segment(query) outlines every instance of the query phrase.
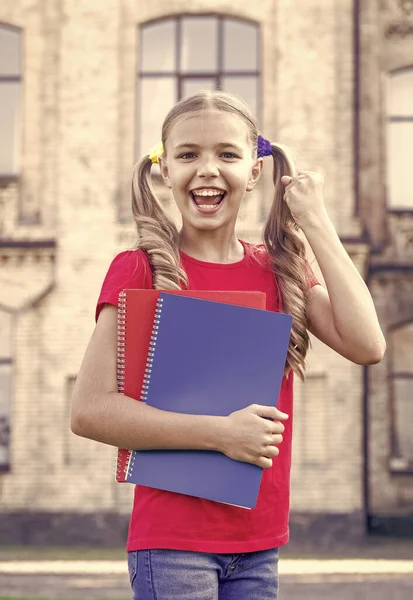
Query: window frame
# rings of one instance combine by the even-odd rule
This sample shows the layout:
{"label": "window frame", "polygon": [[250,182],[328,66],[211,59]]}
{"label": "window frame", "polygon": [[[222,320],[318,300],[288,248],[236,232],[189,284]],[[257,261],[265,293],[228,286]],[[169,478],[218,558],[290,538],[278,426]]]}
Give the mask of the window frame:
{"label": "window frame", "polygon": [[8,365],[10,368],[10,382],[11,388],[10,392],[11,394],[9,410],[9,414],[0,414],[0,418],[4,416],[6,421],[4,422],[8,424],[7,435],[8,435],[7,444],[5,447],[7,451],[8,458],[7,462],[0,462],[0,474],[7,473],[11,472],[12,465],[11,454],[11,443],[12,421],[11,405],[12,401],[13,389],[13,373],[14,361],[12,356],[0,356],[0,365]]}
{"label": "window frame", "polygon": [[[19,87],[20,99],[16,110],[18,114],[22,115],[21,93],[23,82],[23,74],[22,76],[23,68],[22,64],[23,62],[23,32],[22,28],[0,21],[0,30],[3,29],[12,31],[19,34],[19,74],[13,75],[2,75],[0,71],[0,86],[9,83],[18,83]],[[21,158],[22,152],[21,148],[22,134],[22,122],[20,117],[19,129],[20,143],[18,154],[18,162],[16,172],[2,172],[0,169],[0,187],[6,186],[10,183],[18,181],[21,175]]]}
{"label": "window frame", "polygon": [[389,467],[391,475],[408,475],[413,476],[413,456],[408,460],[407,465],[404,457],[400,455],[396,415],[397,405],[395,380],[413,380],[413,371],[396,370],[394,363],[393,340],[392,334],[410,325],[413,325],[413,320],[409,319],[400,323],[392,327],[389,336],[392,341],[390,348],[388,379],[389,388],[390,410],[391,419],[390,428],[390,446]]}
{"label": "window frame", "polygon": [[[386,202],[387,212],[393,214],[413,214],[413,205],[405,207],[392,206],[390,203],[391,192],[390,183],[386,177],[387,184],[386,197]],[[390,123],[413,123],[413,107],[411,116],[401,116],[393,115],[390,111],[386,112],[385,118],[386,126],[386,137],[387,139]],[[411,72],[413,77],[413,64],[388,71],[387,76],[387,86],[390,86],[389,81],[392,77],[405,72]],[[389,161],[390,157],[386,153],[386,160]],[[412,101],[413,99],[413,93],[412,95]]]}
{"label": "window frame", "polygon": [[[185,80],[206,79],[214,79],[218,89],[221,89],[223,77],[256,77],[257,107],[255,114],[258,122],[261,118],[262,102],[262,83],[261,28],[259,22],[249,19],[228,14],[208,13],[180,13],[180,14],[152,19],[138,25],[137,30],[140,43],[140,47],[136,72],[136,82],[135,89],[139,90],[136,100],[140,107],[143,106],[139,82],[146,78],[159,78],[166,77],[174,79],[176,88],[175,103],[183,97],[183,88]],[[182,42],[182,21],[193,18],[215,18],[217,22],[217,69],[212,71],[201,71],[187,72],[182,70],[180,65]],[[225,21],[232,21],[255,26],[257,37],[257,44],[256,48],[257,58],[257,69],[228,70],[224,69],[224,25]],[[170,71],[152,71],[142,69],[143,48],[141,43],[144,29],[161,22],[173,22],[175,27],[175,46],[174,69]],[[139,127],[142,116],[141,112],[136,110],[135,104],[136,115],[135,120],[136,125],[135,130],[136,134],[135,157],[138,161],[143,154],[144,149],[141,148],[141,138],[139,132]]]}

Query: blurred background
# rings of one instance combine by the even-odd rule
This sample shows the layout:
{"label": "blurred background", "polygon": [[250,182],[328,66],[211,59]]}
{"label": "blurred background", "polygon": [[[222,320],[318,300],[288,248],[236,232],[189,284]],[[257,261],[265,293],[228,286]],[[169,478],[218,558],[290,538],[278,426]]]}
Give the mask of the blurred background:
{"label": "blurred background", "polygon": [[[130,208],[130,181],[134,163],[160,140],[160,127],[167,112],[176,101],[201,89],[222,88],[243,97],[257,116],[264,137],[292,147],[299,167],[324,173],[326,206],[345,248],[369,285],[387,341],[387,354],[381,363],[367,368],[352,364],[314,338],[306,384],[296,383],[291,520],[292,542],[329,549],[346,543],[356,545],[381,536],[413,538],[413,177],[413,0],[266,0],[261,2],[209,0],[1,0],[0,11],[0,543],[7,547],[90,546],[123,547],[132,499],[132,486],[115,484],[113,470],[114,449],[74,436],[69,427],[71,391],[87,344],[94,327],[94,309],[106,270],[115,254],[133,246],[136,236]],[[238,236],[258,243],[272,197],[270,160],[260,185],[242,206]],[[154,185],[168,212],[178,220],[174,203],[153,168]]]}

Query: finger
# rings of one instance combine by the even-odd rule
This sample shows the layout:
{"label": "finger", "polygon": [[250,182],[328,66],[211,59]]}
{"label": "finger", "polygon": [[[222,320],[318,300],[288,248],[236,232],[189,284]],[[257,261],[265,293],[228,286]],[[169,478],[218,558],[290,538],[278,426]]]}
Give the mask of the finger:
{"label": "finger", "polygon": [[282,422],[276,421],[273,426],[271,431],[272,435],[276,435],[281,434],[285,431],[285,427]]}
{"label": "finger", "polygon": [[257,463],[257,465],[264,469],[271,468],[273,463],[271,458],[269,458],[261,457]]}
{"label": "finger", "polygon": [[289,418],[289,416],[288,414],[283,412],[277,408],[274,408],[275,414],[274,418],[278,420],[281,419],[281,420],[285,420]]}
{"label": "finger", "polygon": [[281,177],[281,182],[286,186],[288,186],[292,181],[292,177],[286,175]]}
{"label": "finger", "polygon": [[280,451],[278,447],[273,445],[269,445],[265,450],[263,453],[266,458],[271,458],[275,456],[278,456]]}
{"label": "finger", "polygon": [[282,443],[283,439],[283,438],[282,434],[274,434],[272,438],[271,445],[277,445]]}
{"label": "finger", "polygon": [[280,411],[280,410],[273,406],[259,405],[253,405],[252,407],[254,411],[258,416],[266,418],[273,420],[274,419],[279,419],[283,420],[288,419],[289,415]]}

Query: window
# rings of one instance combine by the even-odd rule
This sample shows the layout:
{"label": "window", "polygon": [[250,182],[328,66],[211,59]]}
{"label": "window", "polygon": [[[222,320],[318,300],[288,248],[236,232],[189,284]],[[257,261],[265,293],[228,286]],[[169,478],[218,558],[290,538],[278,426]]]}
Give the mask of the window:
{"label": "window", "polygon": [[329,454],[327,431],[329,431],[329,413],[330,401],[327,388],[327,379],[325,374],[308,373],[305,383],[302,386],[302,399],[300,405],[300,418],[302,431],[300,436],[301,462],[304,467],[324,467],[328,464]]}
{"label": "window", "polygon": [[0,150],[0,176],[17,175],[19,168],[20,140],[20,106],[21,84],[21,36],[19,30],[8,26],[0,25],[0,129],[1,133]]}
{"label": "window", "polygon": [[12,320],[10,314],[0,310],[0,472],[8,471],[10,467],[10,439],[11,417],[12,371],[11,344],[11,338]]}
{"label": "window", "polygon": [[175,17],[145,24],[140,29],[140,56],[137,83],[137,157],[139,158],[159,141],[162,123],[167,113],[176,101],[204,89],[222,89],[233,93],[243,98],[249,105],[255,115],[259,118],[259,27],[253,23],[226,17],[206,15]]}
{"label": "window", "polygon": [[388,205],[390,209],[408,209],[413,210],[413,185],[409,176],[411,168],[411,157],[413,153],[413,67],[390,73],[388,78],[387,101],[387,187]]}
{"label": "window", "polygon": [[413,365],[412,361],[413,349],[413,322],[393,330],[390,337],[391,359],[392,364],[391,383],[392,413],[392,448],[391,467],[393,471],[413,471],[413,437],[411,432],[413,420],[413,404],[411,394],[413,383]]}

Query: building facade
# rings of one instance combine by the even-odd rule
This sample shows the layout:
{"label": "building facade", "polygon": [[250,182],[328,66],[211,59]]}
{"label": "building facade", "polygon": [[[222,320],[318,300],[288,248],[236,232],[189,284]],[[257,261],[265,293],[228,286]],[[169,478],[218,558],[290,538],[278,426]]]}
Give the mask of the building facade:
{"label": "building facade", "polygon": [[[132,499],[132,486],[115,484],[113,472],[114,449],[72,435],[69,425],[71,391],[94,324],[94,308],[106,270],[115,254],[134,245],[135,236],[129,194],[132,168],[137,159],[159,140],[162,120],[174,101],[199,89],[220,87],[241,95],[257,114],[263,136],[294,148],[299,168],[323,172],[327,209],[347,251],[370,287],[389,348],[382,363],[366,368],[348,362],[314,338],[306,383],[296,382],[291,521],[293,534],[321,532],[326,540],[364,535],[369,531],[413,531],[413,438],[409,429],[413,413],[413,185],[408,175],[413,147],[413,2],[405,0],[269,0],[231,4],[221,0],[157,0],[77,0],[6,0],[0,5],[0,432],[0,508],[8,518],[1,521],[0,538],[6,542],[45,543],[65,542],[123,543]],[[263,180],[241,210],[238,235],[253,242],[259,241],[271,198],[271,165],[267,163]],[[174,205],[154,172],[154,181],[167,209],[179,221]]]}

